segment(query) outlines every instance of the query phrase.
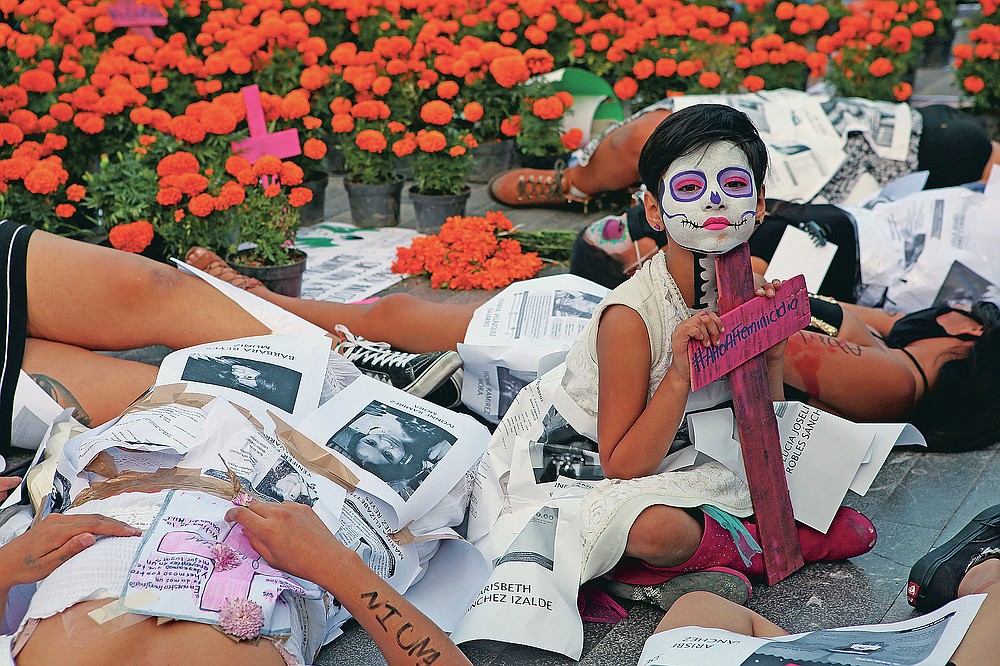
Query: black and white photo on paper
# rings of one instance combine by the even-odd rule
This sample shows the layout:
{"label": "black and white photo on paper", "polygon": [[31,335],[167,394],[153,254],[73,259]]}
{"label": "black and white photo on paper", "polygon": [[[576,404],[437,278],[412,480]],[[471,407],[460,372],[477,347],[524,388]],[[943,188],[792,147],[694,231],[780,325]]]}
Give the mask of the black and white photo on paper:
{"label": "black and white photo on paper", "polygon": [[285,367],[259,360],[227,356],[210,356],[202,354],[193,354],[187,359],[181,376],[181,380],[203,383],[236,390],[260,399],[289,413],[293,412],[302,377],[300,372]]}
{"label": "black and white photo on paper", "polygon": [[287,460],[279,459],[255,487],[254,490],[259,494],[272,499],[278,502],[289,501],[312,506],[316,500],[316,496],[305,478]]}
{"label": "black and white photo on paper", "polygon": [[374,400],[328,440],[327,447],[345,456],[359,466],[385,482],[398,494],[405,499],[412,495],[456,442],[456,437],[444,429],[422,418]]}
{"label": "black and white photo on paper", "polygon": [[552,316],[591,318],[601,300],[599,296],[578,290],[557,289],[554,293],[552,312]]}

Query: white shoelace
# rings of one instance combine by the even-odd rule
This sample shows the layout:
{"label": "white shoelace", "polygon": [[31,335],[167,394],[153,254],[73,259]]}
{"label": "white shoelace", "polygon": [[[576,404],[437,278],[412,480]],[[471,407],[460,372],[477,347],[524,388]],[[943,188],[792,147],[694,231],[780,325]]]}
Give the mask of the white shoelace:
{"label": "white shoelace", "polygon": [[337,324],[334,331],[343,336],[343,341],[337,345],[336,350],[350,360],[382,367],[401,367],[418,355],[409,353],[392,350],[388,343],[371,341],[359,336],[354,335],[345,325]]}

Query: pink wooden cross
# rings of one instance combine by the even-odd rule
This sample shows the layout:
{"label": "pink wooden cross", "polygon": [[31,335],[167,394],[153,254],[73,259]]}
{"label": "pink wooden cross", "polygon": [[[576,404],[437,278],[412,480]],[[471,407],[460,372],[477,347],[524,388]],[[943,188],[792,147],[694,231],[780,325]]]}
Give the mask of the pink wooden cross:
{"label": "pink wooden cross", "polygon": [[152,41],[154,37],[151,26],[163,26],[167,24],[167,19],[158,7],[138,4],[135,0],[118,0],[115,4],[109,6],[107,10],[109,16],[116,27],[127,27],[131,32],[143,36]]}
{"label": "pink wooden cross", "polygon": [[[200,604],[201,610],[219,612],[227,599],[247,599],[255,578],[260,575],[279,580],[289,589],[294,589],[298,586],[278,570],[270,567],[252,547],[239,525],[233,525],[229,532],[221,542],[237,554],[239,563],[233,568],[222,570],[214,567],[205,585]],[[184,554],[215,561],[212,548],[217,542],[206,538],[198,533],[186,531],[170,532],[162,538],[157,550],[166,554]]]}
{"label": "pink wooden cross", "polygon": [[[745,360],[731,369],[729,373],[733,396],[734,410],[743,456],[768,582],[773,585],[800,568],[803,562],[785,476],[783,460],[767,375],[766,361],[761,354],[769,339],[778,342],[776,325],[773,337],[768,333],[744,354]],[[747,303],[756,298],[748,247],[745,243],[716,258],[719,312],[723,321],[744,321],[738,309],[745,304],[751,306],[747,313],[762,312],[762,304]],[[808,323],[808,303],[803,284],[794,278],[782,286],[772,304],[776,308],[786,301],[786,288],[795,295],[797,316],[794,321]],[[733,334],[735,324],[726,323],[726,330]]]}
{"label": "pink wooden cross", "polygon": [[256,84],[242,88],[250,137],[239,141],[235,141],[231,144],[233,152],[240,155],[253,162],[265,155],[271,155],[281,159],[296,156],[301,153],[301,146],[297,129],[292,128],[272,133],[268,132],[260,99],[260,90]]}

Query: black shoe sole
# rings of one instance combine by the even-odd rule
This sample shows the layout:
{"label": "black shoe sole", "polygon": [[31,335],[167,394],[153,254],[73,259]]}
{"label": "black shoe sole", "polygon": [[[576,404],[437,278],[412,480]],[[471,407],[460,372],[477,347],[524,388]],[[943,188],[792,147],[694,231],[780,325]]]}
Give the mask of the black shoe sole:
{"label": "black shoe sole", "polygon": [[983,534],[991,531],[995,533],[990,540],[1000,540],[1000,504],[980,512],[972,521],[950,540],[921,557],[911,568],[907,590],[908,603],[924,613],[936,609],[955,598],[950,589],[952,583],[957,594],[957,586],[966,572],[964,563],[962,572],[952,573],[958,577],[949,583],[949,594],[944,594],[931,588],[931,583],[943,565],[958,554],[962,548],[975,541]]}

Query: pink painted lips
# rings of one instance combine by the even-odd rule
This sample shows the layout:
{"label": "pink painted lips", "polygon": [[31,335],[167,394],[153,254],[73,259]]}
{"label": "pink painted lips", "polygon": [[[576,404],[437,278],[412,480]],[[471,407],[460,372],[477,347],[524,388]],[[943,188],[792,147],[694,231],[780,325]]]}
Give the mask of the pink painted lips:
{"label": "pink painted lips", "polygon": [[703,225],[704,229],[713,231],[725,229],[727,227],[731,225],[726,217],[715,216],[717,217],[711,217],[706,219]]}

